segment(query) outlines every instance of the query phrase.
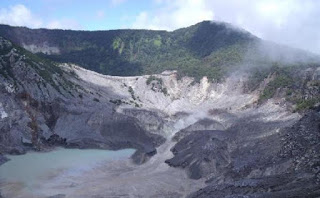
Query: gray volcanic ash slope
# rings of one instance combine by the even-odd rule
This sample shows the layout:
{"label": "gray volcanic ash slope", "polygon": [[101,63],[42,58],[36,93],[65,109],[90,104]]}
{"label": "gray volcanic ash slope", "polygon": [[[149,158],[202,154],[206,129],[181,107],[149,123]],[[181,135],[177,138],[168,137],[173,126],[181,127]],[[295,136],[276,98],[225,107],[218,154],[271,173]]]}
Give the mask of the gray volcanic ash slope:
{"label": "gray volcanic ash slope", "polygon": [[[231,142],[238,141],[233,138],[223,139],[217,136],[215,132],[203,131],[202,137],[207,136],[211,136],[200,142],[195,142],[196,146],[192,151],[184,146],[177,144],[173,150],[177,153],[175,157],[168,162],[178,165],[185,161],[181,155],[182,151],[192,153],[202,153],[193,158],[198,160],[189,168],[193,175],[199,173],[207,173],[203,171],[209,169],[211,174],[207,181],[208,186],[192,194],[188,197],[284,197],[320,197],[320,191],[319,185],[320,179],[319,164],[320,160],[319,155],[319,137],[320,117],[318,112],[310,112],[300,120],[290,127],[283,128],[277,133],[272,134],[263,138],[243,142],[234,149],[226,149]],[[197,137],[188,137],[194,141]],[[196,136],[201,133],[195,133],[192,135]],[[206,167],[209,162],[211,165]],[[187,137],[184,141],[188,141]],[[209,150],[215,150],[210,152]]]}
{"label": "gray volcanic ash slope", "polygon": [[[319,180],[320,176],[320,118],[318,106],[320,91],[320,67],[311,56],[302,61],[290,60],[277,62],[280,57],[262,57],[260,52],[247,54],[238,67],[229,65],[228,69],[219,80],[201,76],[197,81],[193,77],[181,75],[181,71],[165,71],[159,74],[124,77],[103,75],[83,68],[72,63],[58,63],[31,53],[8,40],[0,37],[0,92],[0,164],[6,160],[3,154],[22,154],[31,150],[49,150],[57,146],[72,148],[91,148],[110,149],[133,148],[137,149],[132,161],[114,162],[77,178],[73,178],[76,185],[70,190],[67,184],[56,184],[52,182],[39,187],[41,193],[49,193],[45,189],[50,184],[63,197],[221,197],[316,197],[320,196]],[[217,63],[217,57],[234,56],[233,51],[223,50],[218,52],[211,49],[200,64],[199,68],[206,68],[205,62]],[[0,192],[4,197],[12,195],[4,186]],[[60,52],[60,56],[53,57],[62,59],[70,57]],[[214,31],[202,24],[200,30]],[[182,29],[171,34],[185,33],[187,30]],[[199,31],[192,39],[201,39]],[[32,39],[28,39],[28,47],[32,46]],[[49,53],[58,53],[54,48]],[[281,50],[285,55],[292,53]],[[267,50],[264,45],[260,50]],[[47,198],[53,194],[45,194]],[[20,195],[26,197],[35,195]],[[201,49],[206,46],[197,46]]]}
{"label": "gray volcanic ash slope", "polygon": [[[45,60],[38,59],[31,54],[20,48],[12,45],[11,42],[1,38],[1,45],[3,54],[1,56],[1,147],[2,153],[21,154],[30,149],[36,149],[40,150],[52,146],[60,146],[86,148],[96,148],[115,149],[131,147],[149,153],[155,153],[155,147],[161,144],[165,140],[158,135],[149,133],[143,128],[137,124],[135,118],[126,116],[118,113],[114,111],[115,105],[108,100],[119,96],[108,88],[101,89],[97,86],[90,85],[83,82],[73,72]],[[120,126],[123,130],[117,130]]]}

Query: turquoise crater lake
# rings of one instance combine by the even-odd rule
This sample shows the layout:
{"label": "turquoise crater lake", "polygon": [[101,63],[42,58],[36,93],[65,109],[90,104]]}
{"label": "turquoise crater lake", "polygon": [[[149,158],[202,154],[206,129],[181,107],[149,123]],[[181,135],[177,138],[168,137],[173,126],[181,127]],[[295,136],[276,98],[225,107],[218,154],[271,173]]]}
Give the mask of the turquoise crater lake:
{"label": "turquoise crater lake", "polygon": [[60,181],[63,182],[71,177],[81,176],[83,173],[88,172],[111,161],[118,160],[127,159],[136,151],[133,149],[126,149],[115,151],[92,149],[87,149],[83,150],[77,149],[69,149],[59,148],[49,152],[30,152],[24,155],[6,155],[11,160],[0,166],[0,188],[2,193],[9,194],[15,193],[17,189],[22,190],[34,191],[41,184],[46,181],[59,178]]}

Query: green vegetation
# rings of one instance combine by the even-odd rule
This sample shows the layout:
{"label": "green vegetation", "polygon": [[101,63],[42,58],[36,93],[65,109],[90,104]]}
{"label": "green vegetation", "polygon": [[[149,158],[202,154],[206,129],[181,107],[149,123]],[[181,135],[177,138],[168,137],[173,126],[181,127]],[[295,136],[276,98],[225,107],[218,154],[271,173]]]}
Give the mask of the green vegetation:
{"label": "green vegetation", "polygon": [[[70,81],[66,79],[67,77],[58,64],[49,59],[44,58],[30,52],[25,49],[14,44],[7,48],[3,48],[3,44],[1,47],[0,54],[0,60],[2,60],[2,67],[0,70],[0,75],[9,80],[13,82],[15,88],[17,88],[19,83],[20,87],[24,87],[24,84],[17,79],[15,75],[12,67],[18,63],[20,67],[25,64],[35,70],[35,75],[39,75],[42,79],[36,83],[39,89],[46,88],[48,83],[61,94],[67,93],[74,97],[72,90],[82,89],[79,85],[76,85]],[[77,77],[75,72],[71,71],[72,72],[67,73],[72,76]],[[63,88],[66,92],[61,92]],[[4,39],[3,41],[10,42]],[[8,53],[13,52],[10,54]]]}
{"label": "green vegetation", "polygon": [[146,82],[147,86],[148,84],[149,86],[152,81],[156,81],[160,84],[162,85],[163,82],[161,78],[158,78],[152,75],[150,76],[149,76]]}
{"label": "green vegetation", "polygon": [[151,90],[156,91],[154,92],[158,91],[162,92],[164,95],[168,95],[167,87],[166,89],[163,84],[163,80],[160,78],[156,77],[152,75],[150,76],[149,76],[146,82],[147,85],[151,85],[149,84],[153,85],[151,86]]}
{"label": "green vegetation", "polygon": [[291,65],[280,65],[277,63],[272,63],[272,66],[266,67],[268,66],[251,68],[252,72],[248,82],[248,90],[251,91],[257,89],[261,82],[268,78],[271,80],[269,83],[267,83],[261,95],[259,100],[262,101],[273,97],[278,89],[281,88],[281,89],[285,88],[287,90],[285,94],[290,95],[295,84],[294,80],[294,76],[296,72],[296,67],[295,67]]}
{"label": "green vegetation", "polygon": [[113,48],[113,50],[118,50],[118,53],[121,55],[123,51],[125,44],[124,46],[124,42],[122,42],[121,38],[117,37],[113,42],[112,46]]}
{"label": "green vegetation", "polygon": [[269,78],[271,81],[267,83],[259,98],[259,103],[263,102],[268,99],[275,97],[275,95],[278,91],[280,97],[284,97],[288,101],[296,105],[295,111],[302,111],[313,107],[320,102],[319,94],[320,88],[318,80],[313,80],[309,77],[313,73],[306,74],[306,68],[314,68],[320,67],[320,65],[314,64],[285,64],[273,63],[271,67],[257,67],[252,69],[251,77],[249,79],[248,86],[248,90],[252,91],[256,89],[265,79]]}
{"label": "green vegetation", "polygon": [[[14,49],[12,45],[9,41],[5,40],[0,37],[1,46],[0,47],[0,63],[1,61],[0,68],[0,75],[1,75],[6,79],[11,79],[14,81],[14,85],[15,87],[17,86],[17,82],[15,78],[15,76],[12,70],[10,58],[10,57],[6,55],[12,51],[16,51],[16,49]],[[16,58],[18,57],[13,57]]]}
{"label": "green vegetation", "polygon": [[[318,67],[320,64],[307,63],[295,64],[287,63],[280,58],[276,61],[266,55],[264,51],[259,51],[259,46],[265,42],[245,32],[233,30],[225,24],[205,21],[198,24],[171,32],[164,31],[130,30],[94,31],[96,32],[61,30],[32,30],[24,28],[0,25],[0,35],[10,39],[18,44],[29,43],[42,45],[43,39],[50,45],[59,49],[59,54],[33,54],[21,48],[17,47],[18,52],[25,55],[25,62],[31,65],[44,80],[49,83],[61,93],[63,88],[72,95],[70,89],[80,89],[64,78],[66,74],[59,68],[57,62],[69,62],[77,64],[85,68],[104,74],[121,76],[150,75],[146,82],[154,92],[161,92],[167,95],[168,91],[161,78],[151,75],[168,70],[177,70],[178,78],[186,76],[195,77],[193,83],[197,83],[203,76],[207,76],[210,81],[221,82],[229,73],[240,70],[249,70],[251,74],[246,91],[255,91],[264,80],[268,80],[261,93],[259,102],[263,102],[268,99],[278,95],[297,105],[297,111],[314,106],[318,102],[317,92],[320,82],[315,79],[304,79],[301,73],[305,68]],[[123,83],[123,87],[127,87],[132,99],[131,103],[120,100],[109,100],[118,106],[123,103],[138,106],[139,98],[135,96],[134,90],[129,86]],[[9,65],[1,65],[0,74],[6,78],[14,79],[14,75]],[[7,54],[12,48],[2,48],[0,54]],[[56,78],[63,79],[57,86]],[[4,62],[10,62],[7,57],[3,56]],[[68,75],[75,76],[71,71]],[[41,88],[41,82],[37,85]]]}
{"label": "green vegetation", "polygon": [[113,100],[109,100],[109,102],[115,104],[117,106],[119,106],[123,104],[132,105],[134,105],[136,107],[140,107],[143,105],[140,105],[136,102],[131,100],[128,102],[124,100],[119,99],[115,99]]}
{"label": "green vegetation", "polygon": [[289,86],[293,83],[291,78],[289,76],[281,75],[277,75],[274,80],[269,83],[268,84],[260,97],[261,101],[262,100],[268,99],[273,97],[275,93],[278,88],[284,88]]}
{"label": "green vegetation", "polygon": [[122,105],[121,104],[125,103],[125,102],[119,99],[114,99],[116,100],[110,100],[108,101],[118,106]]}
{"label": "green vegetation", "polygon": [[4,64],[2,64],[2,68],[0,69],[0,73],[4,78],[8,79],[10,78],[14,80],[15,78],[14,74],[13,73],[12,69],[10,65],[9,57],[1,57],[1,61],[2,60]]}
{"label": "green vegetation", "polygon": [[[59,76],[65,80],[66,83],[68,81],[62,76],[63,72],[57,65],[56,63],[50,60],[34,54],[20,47],[17,47],[19,53],[23,55],[25,63],[30,65],[45,81],[53,86],[56,90],[62,94],[62,93],[59,86],[58,86],[54,80],[54,75]],[[67,86],[70,86],[70,84],[65,84],[67,85],[62,85],[63,89],[64,87],[67,92],[68,90]]]}
{"label": "green vegetation", "polygon": [[6,26],[0,26],[0,34],[14,41],[19,34],[19,42],[39,44],[44,37],[47,42],[61,50],[59,54],[39,54],[41,56],[57,62],[69,62],[77,64],[85,68],[104,74],[122,76],[132,76],[136,75],[160,73],[166,70],[177,70],[180,76],[187,75],[193,77],[198,81],[204,76],[208,76],[209,79],[221,80],[224,76],[235,63],[240,61],[248,43],[255,42],[257,39],[247,33],[236,31],[230,31],[226,24],[220,23],[212,24],[209,20],[190,27],[177,30],[172,32],[160,31],[138,30],[122,30],[90,32],[82,31],[56,30],[32,30],[25,28],[17,28]]}
{"label": "green vegetation", "polygon": [[154,40],[153,39],[153,44],[158,47],[160,47],[162,43],[161,38],[160,34],[159,36],[158,34]]}
{"label": "green vegetation", "polygon": [[129,85],[128,92],[130,93],[133,100],[136,100],[135,94],[133,88],[130,86]]}
{"label": "green vegetation", "polygon": [[167,88],[162,88],[161,91],[164,95],[168,95],[168,93]]}
{"label": "green vegetation", "polygon": [[317,98],[303,99],[298,100],[296,103],[297,105],[296,104],[296,109],[294,110],[299,111],[312,108],[312,107],[318,103],[320,103],[320,97],[318,96]]}
{"label": "green vegetation", "polygon": [[120,38],[116,38],[113,42],[113,44],[112,45],[114,50],[116,50],[120,47],[121,43],[121,39]]}

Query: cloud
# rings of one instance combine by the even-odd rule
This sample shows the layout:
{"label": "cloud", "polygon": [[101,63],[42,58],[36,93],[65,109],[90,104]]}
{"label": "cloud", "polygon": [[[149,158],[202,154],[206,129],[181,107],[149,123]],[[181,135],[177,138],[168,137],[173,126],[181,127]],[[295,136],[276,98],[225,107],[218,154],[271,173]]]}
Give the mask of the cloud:
{"label": "cloud", "polygon": [[320,42],[320,20],[318,20],[320,16],[320,1],[308,0],[284,0],[280,1],[274,0],[262,0],[254,1],[244,0],[240,1],[230,0],[228,2],[208,1],[207,6],[213,9],[217,17],[216,20],[226,21],[242,27],[256,35],[264,39],[314,52],[320,54],[320,45],[314,45]]}
{"label": "cloud", "polygon": [[8,8],[4,8],[0,9],[0,23],[2,24],[6,24],[16,26],[25,26],[31,28],[39,28],[44,27],[42,28],[57,29],[82,29],[80,24],[75,21],[76,20],[66,19],[52,20],[48,22],[45,23],[41,18],[35,15],[25,6],[21,4],[17,4],[19,5],[15,5]]}
{"label": "cloud", "polygon": [[23,5],[22,4],[18,4],[7,9],[5,8],[0,9],[0,23],[13,25],[16,26],[26,26],[34,28],[37,28],[41,26],[42,25],[42,21],[32,14],[30,10]]}
{"label": "cloud", "polygon": [[132,28],[160,29],[171,30],[188,26],[204,20],[211,20],[228,22],[245,29],[264,39],[314,52],[320,54],[320,11],[320,1],[312,0],[254,0],[226,0],[222,1],[218,0],[154,0],[155,9],[140,12],[135,18],[135,20],[131,25]]}
{"label": "cloud", "polygon": [[[123,17],[119,17],[119,24],[127,23],[127,28],[172,30],[189,26],[204,20],[211,20],[228,22],[245,29],[264,39],[314,52],[320,54],[320,11],[320,1],[314,0],[223,0],[151,0],[148,9],[140,11],[135,17],[128,14],[124,23]],[[80,29],[84,29],[77,21],[67,18],[56,18],[49,20],[45,17],[38,16],[23,4],[19,4],[9,7],[0,8],[0,23],[18,26],[25,26],[33,28],[38,28],[42,27],[47,28]],[[115,12],[118,6],[128,0],[109,0],[110,5],[114,6]],[[106,14],[103,10],[98,10],[92,14],[98,19],[104,18]],[[137,9],[138,6],[132,9]]]}
{"label": "cloud", "polygon": [[207,20],[212,20],[214,15],[212,11],[205,6],[205,1],[201,0],[179,0],[175,1],[161,0],[156,0],[156,3],[159,7],[159,9],[151,11],[146,11],[140,12],[136,17],[136,21],[132,24],[132,28],[162,29],[171,30],[181,27],[185,27],[194,24],[200,21]]}

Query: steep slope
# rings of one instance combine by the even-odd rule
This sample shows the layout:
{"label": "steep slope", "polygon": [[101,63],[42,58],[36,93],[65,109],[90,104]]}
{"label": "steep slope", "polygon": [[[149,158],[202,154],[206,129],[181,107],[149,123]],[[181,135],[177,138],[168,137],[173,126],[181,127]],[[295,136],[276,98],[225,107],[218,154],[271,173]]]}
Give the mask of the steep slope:
{"label": "steep slope", "polygon": [[[66,197],[184,197],[193,192],[190,197],[230,197],[234,196],[269,197],[289,195],[293,197],[309,195],[315,197],[319,196],[319,143],[315,141],[319,138],[319,115],[320,75],[320,67],[314,55],[286,48],[280,50],[277,44],[267,44],[248,34],[223,24],[204,23],[171,32],[157,31],[129,30],[98,32],[87,32],[17,28],[1,25],[0,35],[13,39],[15,44],[0,37],[0,153],[22,154],[30,150],[49,150],[56,146],[111,149],[137,148],[133,158],[137,165],[128,161],[111,164],[78,177],[71,178],[76,184],[70,190],[70,183],[59,183],[57,188],[51,180],[38,187],[49,191],[46,197],[53,196],[52,191]],[[124,77],[103,75],[94,71],[102,73],[129,75],[150,73],[150,75]],[[10,195],[10,184],[2,184],[1,195]],[[69,63],[56,63],[51,60],[80,63],[94,72]],[[23,46],[34,52],[43,52],[48,54],[33,54],[17,45]],[[0,154],[0,163],[6,160]],[[163,71],[166,69],[176,69],[179,71]],[[308,113],[304,118],[301,113]]]}
{"label": "steep slope", "polygon": [[[136,119],[114,112],[115,105],[108,100],[118,96],[108,88],[102,89],[97,86],[93,86],[82,81],[72,72],[57,64],[38,57],[23,49],[13,45],[10,41],[0,38],[0,45],[1,49],[0,60],[0,83],[1,92],[0,99],[1,109],[0,132],[0,145],[1,153],[7,153],[20,154],[32,149],[41,150],[45,150],[57,145],[69,147],[86,148],[99,148],[116,149],[129,147],[138,149],[141,154],[146,153],[155,154],[155,147],[164,141],[159,135],[150,134],[142,127],[138,123]],[[128,136],[129,132],[136,135]],[[118,132],[119,128],[123,129]]]}
{"label": "steep slope", "polygon": [[[145,74],[160,73],[166,70],[177,70],[183,75],[193,76],[199,79],[205,75],[209,75],[209,78],[222,78],[221,68],[217,67],[220,63],[231,64],[241,61],[242,56],[246,50],[246,46],[250,43],[258,41],[259,39],[244,31],[239,31],[230,25],[222,23],[214,23],[205,21],[190,27],[181,29],[172,32],[160,31],[138,30],[125,30],[95,31],[91,32],[87,31],[54,30],[38,29],[31,29],[19,27],[13,27],[2,25],[0,27],[0,34],[17,44],[35,53],[39,53],[53,60],[61,62],[71,62],[82,66],[88,69],[104,74],[122,76],[131,76]],[[227,57],[220,56],[218,60],[209,60],[204,58],[213,53],[218,53],[224,51],[228,51],[234,58],[230,62]]]}
{"label": "steep slope", "polygon": [[[318,111],[311,111],[291,127],[283,128],[277,133],[270,134],[262,138],[251,139],[241,138],[234,134],[240,134],[244,136],[249,133],[256,133],[263,134],[260,128],[262,126],[270,128],[270,123],[262,123],[258,124],[253,122],[238,123],[238,126],[233,127],[231,131],[207,131],[195,132],[177,144],[173,149],[176,156],[167,162],[171,164],[181,166],[181,164],[186,163],[187,156],[192,156],[196,161],[189,169],[194,169],[191,176],[200,176],[206,173],[208,186],[189,196],[190,197],[255,197],[320,197],[320,191],[319,184],[320,180],[319,147],[320,145],[318,141],[320,134],[320,117]],[[190,148],[186,148],[186,141],[195,145]],[[204,167],[208,164],[212,165],[211,170]],[[251,127],[256,128],[252,131],[249,131]]]}
{"label": "steep slope", "polygon": [[[284,100],[284,96],[279,94],[262,103],[259,102],[260,94],[272,79],[267,78],[253,91],[248,92],[247,87],[250,82],[250,76],[247,72],[233,74],[222,83],[213,83],[204,78],[197,84],[193,84],[193,79],[188,77],[178,80],[175,72],[166,72],[162,74],[149,76],[123,77],[104,76],[75,66],[68,68],[73,70],[80,79],[101,87],[110,87],[116,92],[124,96],[111,99],[119,106],[115,110],[135,117],[153,133],[159,133],[167,138],[167,142],[157,149],[159,153],[145,164],[131,171],[125,171],[128,165],[124,165],[124,169],[115,169],[124,174],[114,178],[117,182],[108,182],[108,186],[112,186],[112,190],[104,188],[104,184],[93,182],[82,184],[76,189],[76,195],[80,197],[90,196],[92,192],[85,192],[80,189],[85,186],[94,186],[100,191],[94,191],[101,195],[105,195],[144,196],[165,196],[182,197],[190,190],[206,181],[207,187],[189,196],[218,197],[224,197],[236,195],[243,196],[279,196],[283,195],[300,196],[307,193],[311,196],[318,196],[318,160],[318,144],[311,139],[317,139],[319,131],[317,112],[311,112],[307,120],[303,118],[299,121],[300,115],[292,112],[293,106]],[[301,67],[296,75],[304,82],[319,80],[319,68],[310,67]],[[188,176],[193,179],[198,179],[196,184],[187,179],[176,175],[182,172],[175,172],[164,164],[164,161],[171,166],[185,169]],[[299,178],[304,183],[286,180],[283,184],[283,177]],[[297,132],[290,130],[290,126],[299,129],[301,133],[305,133],[305,141]],[[316,88],[306,86],[303,91],[308,95]],[[170,141],[177,131],[180,135],[177,143]],[[152,110],[161,111],[158,115],[153,113],[143,114],[138,113]],[[112,178],[112,173],[105,170],[103,178]],[[268,192],[274,183],[282,183],[278,188]],[[296,153],[297,149],[301,154],[295,158],[289,153]],[[129,187],[118,187],[124,183],[128,186],[134,186],[135,192]],[[163,120],[161,125],[154,124],[157,119]],[[137,102],[139,111],[132,110]],[[296,162],[301,164],[296,171]],[[184,181],[187,186],[192,184],[193,188],[184,186]],[[95,181],[96,176],[91,176],[91,180]],[[313,95],[319,95],[318,89]],[[301,191],[307,187],[309,191]],[[173,156],[169,151],[172,147]],[[164,180],[166,185],[159,182]],[[280,87],[277,92],[282,92]],[[167,91],[163,92],[164,87]],[[301,145],[305,146],[304,150]]]}
{"label": "steep slope", "polygon": [[186,76],[195,77],[198,82],[203,76],[207,76],[209,81],[216,80],[221,80],[229,73],[246,65],[255,66],[279,64],[284,65],[318,62],[320,58],[304,51],[293,49],[264,41],[243,30],[226,23],[218,22],[205,21],[189,27],[176,30],[171,32],[163,31],[139,30],[82,31],[37,29],[30,29],[22,27],[13,27],[5,25],[0,25],[0,35],[11,40],[16,44],[51,60],[63,63],[74,63],[88,69],[104,74],[120,76],[133,76],[138,75],[160,73],[166,70],[177,70],[179,76]]}

